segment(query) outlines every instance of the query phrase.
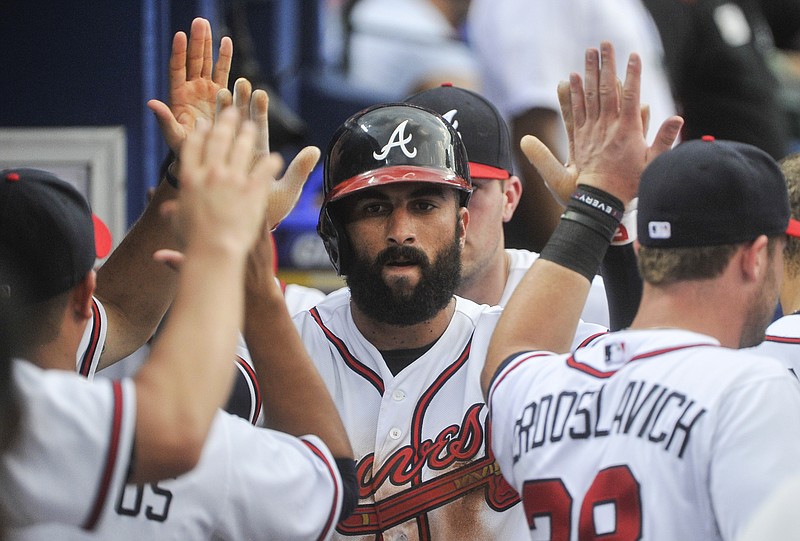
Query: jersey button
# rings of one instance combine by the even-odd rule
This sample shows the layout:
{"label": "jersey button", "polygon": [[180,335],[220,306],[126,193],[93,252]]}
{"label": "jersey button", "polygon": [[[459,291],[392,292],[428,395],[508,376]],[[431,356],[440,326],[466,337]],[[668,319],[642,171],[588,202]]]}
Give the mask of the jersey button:
{"label": "jersey button", "polygon": [[402,431],[398,428],[392,428],[389,432],[389,436],[393,439],[397,440],[398,439],[402,436]]}
{"label": "jersey button", "polygon": [[403,400],[406,396],[406,395],[403,391],[399,390],[395,390],[392,395],[392,396],[394,400],[399,402]]}

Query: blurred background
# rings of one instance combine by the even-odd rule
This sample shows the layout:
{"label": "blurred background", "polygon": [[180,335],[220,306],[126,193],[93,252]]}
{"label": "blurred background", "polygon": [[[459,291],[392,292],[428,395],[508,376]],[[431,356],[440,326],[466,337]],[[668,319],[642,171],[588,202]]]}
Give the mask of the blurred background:
{"label": "blurred background", "polygon": [[[466,23],[470,0],[83,0],[75,2],[30,1],[4,3],[0,10],[3,67],[0,71],[0,167],[27,165],[53,170],[74,183],[87,195],[96,213],[110,225],[116,244],[145,207],[148,189],[157,181],[159,166],[167,151],[154,118],[145,104],[151,97],[167,101],[167,66],[173,33],[180,29],[188,32],[192,18],[202,16],[212,21],[215,49],[225,34],[234,40],[234,60],[230,83],[242,75],[270,93],[270,146],[290,159],[301,146],[312,144],[324,150],[335,128],[351,114],[373,103],[398,100],[416,91],[445,81],[480,90],[480,68],[471,52]],[[276,231],[282,279],[328,290],[339,286],[315,230],[320,198],[321,170],[313,174],[297,208]],[[795,63],[782,70],[788,81],[782,86],[788,109],[799,110]]]}

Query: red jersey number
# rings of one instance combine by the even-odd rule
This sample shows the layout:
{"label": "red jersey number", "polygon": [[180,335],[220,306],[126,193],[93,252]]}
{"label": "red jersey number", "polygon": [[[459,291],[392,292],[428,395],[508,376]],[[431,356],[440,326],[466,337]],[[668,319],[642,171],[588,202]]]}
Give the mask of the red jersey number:
{"label": "red jersey number", "polygon": [[[598,539],[606,541],[635,541],[641,538],[642,529],[640,492],[638,483],[630,470],[627,466],[615,466],[603,470],[598,473],[584,497],[581,505],[578,528],[578,541],[592,541]],[[522,498],[528,523],[532,530],[535,526],[534,520],[538,517],[549,517],[551,531],[550,541],[569,541],[572,528],[571,520],[573,499],[561,479],[545,479],[525,482],[523,489]],[[608,529],[608,518],[602,526],[603,531],[598,531],[600,525],[595,522],[595,510],[601,506],[613,506],[613,530]]]}

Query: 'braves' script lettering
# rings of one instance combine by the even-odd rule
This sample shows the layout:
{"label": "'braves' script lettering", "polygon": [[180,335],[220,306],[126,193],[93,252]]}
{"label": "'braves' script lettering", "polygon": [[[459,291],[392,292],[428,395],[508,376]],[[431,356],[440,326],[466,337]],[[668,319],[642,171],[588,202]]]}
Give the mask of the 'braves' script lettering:
{"label": "'braves' script lettering", "polygon": [[479,417],[482,404],[475,404],[466,413],[461,426],[452,425],[446,428],[433,440],[423,440],[416,450],[409,445],[402,447],[389,457],[377,470],[373,471],[374,454],[368,454],[358,464],[357,475],[360,485],[360,497],[364,498],[372,494],[388,479],[394,486],[401,486],[408,483],[426,466],[433,470],[444,470],[457,461],[468,461],[474,458],[482,448],[484,443],[483,429]]}
{"label": "'braves' script lettering", "polygon": [[409,121],[410,120],[405,120],[395,128],[388,143],[381,149],[381,153],[373,152],[373,157],[377,160],[382,160],[386,158],[392,148],[399,147],[407,158],[414,158],[417,154],[417,150],[415,146],[411,151],[405,146],[411,142],[413,136],[409,134],[406,138],[405,129]]}

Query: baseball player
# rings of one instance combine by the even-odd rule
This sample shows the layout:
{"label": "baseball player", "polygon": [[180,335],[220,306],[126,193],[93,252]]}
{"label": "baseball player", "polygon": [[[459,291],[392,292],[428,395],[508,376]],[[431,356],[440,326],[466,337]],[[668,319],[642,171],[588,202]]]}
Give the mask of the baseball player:
{"label": "baseball player", "polygon": [[0,197],[3,209],[0,231],[0,301],[14,303],[15,327],[23,331],[12,354],[14,386],[23,409],[22,424],[13,445],[0,457],[0,506],[9,526],[24,526],[50,521],[93,529],[126,481],[146,483],[182,474],[196,465],[215,414],[230,390],[233,369],[228,359],[235,348],[236,334],[243,310],[243,277],[247,252],[256,240],[265,215],[268,186],[262,179],[274,166],[266,159],[257,160],[250,175],[255,130],[249,123],[233,142],[236,112],[230,111],[213,131],[201,130],[190,136],[181,154],[185,166],[180,178],[187,186],[172,209],[177,222],[185,226],[186,256],[173,315],[151,353],[150,360],[134,379],[93,384],[69,373],[91,309],[95,280],[95,251],[92,216],[86,201],[71,185],[41,170],[13,169],[0,172]]}
{"label": "baseball player", "polygon": [[[687,142],[670,151],[663,136],[673,140],[682,122],[676,117],[667,120],[650,149],[645,142],[637,103],[641,60],[631,54],[621,94],[615,82],[613,48],[605,42],[599,51],[588,50],[585,91],[577,74],[570,77],[576,151],[579,161],[578,187],[556,232],[507,307],[493,337],[482,381],[488,396],[493,433],[492,445],[504,475],[521,494],[532,538],[571,539],[735,539],[755,508],[796,468],[800,446],[800,397],[796,383],[776,360],[735,349],[759,342],[773,313],[781,278],[781,256],[790,211],[781,172],[770,156],[746,144],[712,140]],[[641,306],[630,329],[605,335],[571,354],[555,355],[546,351],[566,339],[588,289],[592,269],[608,245],[624,203],[636,195],[639,173],[646,164],[638,190],[638,230],[640,269],[645,283]],[[563,304],[558,313],[540,308],[557,299]]]}
{"label": "baseball player", "polygon": [[[304,343],[334,398],[354,448],[359,486],[359,504],[351,517],[338,524],[336,539],[398,540],[520,539],[527,531],[516,494],[504,483],[491,452],[479,379],[487,346],[500,310],[453,296],[460,272],[460,252],[470,217],[466,206],[472,189],[465,150],[457,133],[445,119],[429,110],[408,104],[384,104],[361,111],[346,121],[333,136],[324,163],[324,198],[318,228],[335,269],[346,278],[348,288],[331,294],[315,308],[294,317]],[[605,328],[586,324],[577,335],[585,336]]]}
{"label": "baseball player", "polygon": [[[271,241],[266,234],[250,259],[248,271],[246,325],[258,327],[263,343],[249,341],[261,386],[268,391],[270,421],[295,435],[308,434],[301,437],[253,426],[235,415],[221,411],[217,413],[197,467],[181,477],[147,484],[128,484],[113,496],[114,506],[91,536],[72,528],[56,525],[13,530],[10,536],[12,540],[79,539],[108,539],[133,540],[148,539],[329,539],[339,517],[348,513],[357,499],[352,452],[343,427],[325,386],[309,360],[290,318],[280,289],[271,270]],[[269,386],[272,379],[281,381],[281,389]],[[299,410],[294,407],[299,401],[308,406]]]}
{"label": "baseball player", "polygon": [[[407,97],[406,102],[429,108],[441,114],[454,125],[466,147],[474,190],[470,202],[470,219],[471,223],[462,255],[462,277],[456,293],[477,303],[504,306],[528,269],[539,254],[528,250],[504,249],[504,237],[503,224],[510,220],[520,199],[522,184],[518,176],[512,174],[513,169],[512,152],[507,125],[496,107],[482,96],[473,91],[446,84]],[[603,279],[599,275],[594,278],[588,299],[581,316],[584,321],[595,323],[609,327],[609,309]],[[632,240],[632,235],[627,235],[615,242],[620,246],[628,245]],[[627,248],[618,247],[610,250],[619,251]],[[617,277],[611,267],[613,279]],[[621,288],[630,287],[626,282]]]}
{"label": "baseball player", "polygon": [[781,288],[780,302],[785,315],[774,322],[767,328],[764,342],[754,348],[758,352],[771,356],[783,362],[793,375],[800,379],[800,355],[798,355],[800,343],[800,298],[798,294],[800,271],[800,239],[800,223],[797,219],[800,215],[800,155],[792,154],[780,160],[780,167],[784,175],[788,189],[791,212],[792,217],[787,231],[787,244],[784,250],[783,281]]}

